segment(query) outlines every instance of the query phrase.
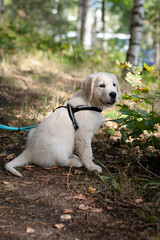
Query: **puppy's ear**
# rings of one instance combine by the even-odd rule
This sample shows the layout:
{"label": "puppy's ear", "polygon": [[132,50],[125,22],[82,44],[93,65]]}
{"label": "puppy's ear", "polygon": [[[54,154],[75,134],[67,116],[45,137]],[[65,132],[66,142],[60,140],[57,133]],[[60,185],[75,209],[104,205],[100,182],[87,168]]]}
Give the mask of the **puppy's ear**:
{"label": "puppy's ear", "polygon": [[93,75],[90,75],[83,81],[82,86],[82,90],[85,94],[86,97],[88,101],[91,101],[92,100],[93,94],[94,83],[96,79],[96,74],[91,74]]}
{"label": "puppy's ear", "polygon": [[116,78],[117,86],[118,98],[121,99],[122,95],[119,84],[117,77]]}

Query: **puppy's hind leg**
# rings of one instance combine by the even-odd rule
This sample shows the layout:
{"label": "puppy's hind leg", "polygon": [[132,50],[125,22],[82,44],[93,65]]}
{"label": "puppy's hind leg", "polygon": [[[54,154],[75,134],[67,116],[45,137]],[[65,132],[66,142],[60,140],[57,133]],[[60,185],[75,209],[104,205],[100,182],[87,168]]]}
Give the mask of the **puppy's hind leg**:
{"label": "puppy's hind leg", "polygon": [[78,167],[78,168],[83,166],[83,165],[78,156],[72,154],[72,155],[68,157],[68,155],[64,148],[62,147],[64,146],[57,146],[59,147],[55,147],[57,148],[52,151],[55,153],[53,153],[56,165],[58,166],[65,167],[65,166],[68,167],[72,166],[74,167]]}
{"label": "puppy's hind leg", "polygon": [[71,155],[73,156],[68,159],[68,163],[69,165],[67,166],[71,166],[79,168],[83,166],[83,164],[80,160],[78,156],[74,155]]}

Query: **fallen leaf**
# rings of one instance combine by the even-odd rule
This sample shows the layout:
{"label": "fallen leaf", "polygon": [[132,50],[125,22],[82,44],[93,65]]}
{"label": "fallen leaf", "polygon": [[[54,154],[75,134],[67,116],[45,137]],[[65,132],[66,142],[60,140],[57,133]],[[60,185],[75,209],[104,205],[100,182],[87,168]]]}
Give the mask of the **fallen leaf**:
{"label": "fallen leaf", "polygon": [[40,224],[46,226],[48,224],[45,222],[40,222]]}
{"label": "fallen leaf", "polygon": [[108,211],[109,210],[113,210],[113,207],[107,206]]}
{"label": "fallen leaf", "polygon": [[7,153],[6,155],[6,152],[2,152],[4,153],[0,153],[0,157],[6,157]]}
{"label": "fallen leaf", "polygon": [[65,225],[61,223],[59,224],[55,224],[54,226],[58,229],[62,229],[66,226]]}
{"label": "fallen leaf", "polygon": [[6,185],[10,183],[4,180],[2,183]]}
{"label": "fallen leaf", "polygon": [[72,213],[73,213],[73,210],[71,209],[64,209],[63,213],[65,214]]}
{"label": "fallen leaf", "polygon": [[29,233],[34,233],[35,231],[33,228],[27,227],[26,232]]}
{"label": "fallen leaf", "polygon": [[88,187],[88,191],[90,194],[94,194],[96,191],[96,189],[91,187]]}
{"label": "fallen leaf", "polygon": [[4,185],[5,190],[9,191],[13,191],[17,189],[13,184],[6,181],[3,181],[3,183],[5,186]]}
{"label": "fallen leaf", "polygon": [[6,160],[10,160],[14,158],[15,154],[13,153],[11,154],[9,154],[6,158]]}
{"label": "fallen leaf", "polygon": [[74,171],[75,176],[76,175],[80,175],[79,174],[83,173],[83,172],[77,169]]}
{"label": "fallen leaf", "polygon": [[92,208],[91,211],[93,213],[100,213],[104,210],[101,208]]}
{"label": "fallen leaf", "polygon": [[81,204],[78,206],[78,209],[85,211],[89,210],[91,207],[87,205]]}
{"label": "fallen leaf", "polygon": [[47,170],[58,169],[58,166],[54,166],[50,167],[43,167],[43,169]]}
{"label": "fallen leaf", "polygon": [[93,170],[92,173],[96,175],[99,175],[97,170]]}
{"label": "fallen leaf", "polygon": [[80,194],[79,195],[75,195],[73,198],[73,199],[77,199],[82,200],[86,199],[86,197],[84,195]]}
{"label": "fallen leaf", "polygon": [[138,204],[144,201],[143,200],[142,198],[138,198],[140,199],[136,199],[135,202]]}
{"label": "fallen leaf", "polygon": [[28,165],[24,166],[25,169],[30,170],[36,166],[33,165]]}
{"label": "fallen leaf", "polygon": [[60,218],[63,220],[70,220],[72,218],[71,215],[67,214],[63,214],[65,215],[61,215]]}

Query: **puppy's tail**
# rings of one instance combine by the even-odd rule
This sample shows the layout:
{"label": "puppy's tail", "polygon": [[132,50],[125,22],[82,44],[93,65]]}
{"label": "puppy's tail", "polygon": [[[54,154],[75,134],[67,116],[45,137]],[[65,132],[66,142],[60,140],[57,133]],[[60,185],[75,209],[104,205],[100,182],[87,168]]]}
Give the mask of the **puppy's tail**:
{"label": "puppy's tail", "polygon": [[25,151],[23,152],[17,157],[5,165],[5,169],[14,175],[19,177],[23,177],[22,176],[15,168],[16,167],[21,167],[25,165],[29,162],[26,157]]}

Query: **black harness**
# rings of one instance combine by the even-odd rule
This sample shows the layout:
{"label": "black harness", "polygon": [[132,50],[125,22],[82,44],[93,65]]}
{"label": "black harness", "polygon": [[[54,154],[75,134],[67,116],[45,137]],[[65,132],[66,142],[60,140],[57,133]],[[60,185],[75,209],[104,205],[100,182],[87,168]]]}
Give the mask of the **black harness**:
{"label": "black harness", "polygon": [[74,115],[77,112],[87,110],[95,111],[100,113],[101,112],[103,111],[101,109],[97,107],[84,105],[80,105],[76,107],[71,106],[73,105],[68,104],[65,106],[60,106],[53,111],[53,112],[58,109],[64,107],[62,108],[66,108],[68,111],[69,116],[72,122],[73,126],[76,132],[76,129],[77,131],[79,127]]}

